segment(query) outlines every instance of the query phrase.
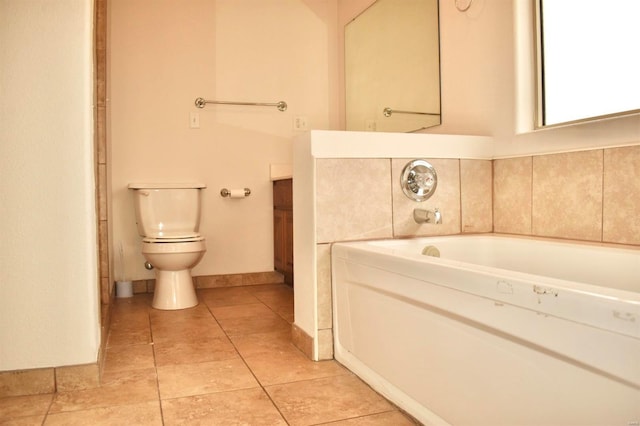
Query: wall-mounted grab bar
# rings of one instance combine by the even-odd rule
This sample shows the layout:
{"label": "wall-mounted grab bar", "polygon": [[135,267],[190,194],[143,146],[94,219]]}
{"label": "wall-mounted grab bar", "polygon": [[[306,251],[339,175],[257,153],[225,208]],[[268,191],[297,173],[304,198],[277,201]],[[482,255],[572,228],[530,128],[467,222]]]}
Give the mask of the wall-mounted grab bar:
{"label": "wall-mounted grab bar", "polygon": [[429,115],[434,116],[438,116],[441,114],[437,113],[430,113],[424,112],[408,111],[394,110],[391,108],[387,107],[383,109],[383,113],[385,117],[391,117],[393,113],[408,114]]}
{"label": "wall-mounted grab bar", "polygon": [[280,101],[276,103],[264,103],[244,102],[224,101],[206,100],[200,97],[195,100],[195,106],[199,108],[204,108],[205,104],[211,103],[212,104],[240,105],[259,106],[275,106],[278,110],[282,112],[286,111],[287,107],[287,103],[284,101]]}

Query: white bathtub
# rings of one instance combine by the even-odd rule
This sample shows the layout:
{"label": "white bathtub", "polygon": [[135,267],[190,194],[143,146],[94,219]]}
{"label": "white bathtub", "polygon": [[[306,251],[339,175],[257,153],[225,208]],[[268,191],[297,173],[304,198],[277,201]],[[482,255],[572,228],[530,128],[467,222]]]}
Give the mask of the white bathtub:
{"label": "white bathtub", "polygon": [[[491,235],[422,238],[333,244],[332,253],[335,358],[364,379],[369,384],[425,424],[482,425],[638,425],[640,421],[640,250]],[[435,246],[440,252],[440,258],[420,254],[426,246]]]}

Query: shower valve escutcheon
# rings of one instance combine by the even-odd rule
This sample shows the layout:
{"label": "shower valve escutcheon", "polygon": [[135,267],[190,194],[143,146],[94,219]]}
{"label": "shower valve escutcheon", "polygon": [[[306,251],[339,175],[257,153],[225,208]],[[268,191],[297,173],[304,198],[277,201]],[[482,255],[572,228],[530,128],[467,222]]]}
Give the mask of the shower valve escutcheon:
{"label": "shower valve escutcheon", "polygon": [[435,224],[442,224],[442,215],[438,208],[435,208],[432,212],[431,210],[419,209],[417,208],[413,210],[413,217],[416,223],[420,224],[424,223]]}

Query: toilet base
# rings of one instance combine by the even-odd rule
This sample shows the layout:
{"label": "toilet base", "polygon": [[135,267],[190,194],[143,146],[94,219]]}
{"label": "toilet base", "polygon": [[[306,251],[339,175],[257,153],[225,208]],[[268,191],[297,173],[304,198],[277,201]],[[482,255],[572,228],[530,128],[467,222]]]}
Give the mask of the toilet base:
{"label": "toilet base", "polygon": [[189,308],[198,305],[198,301],[193,282],[190,270],[172,271],[164,271],[156,269],[156,280],[152,305],[153,308],[163,310],[176,310]]}

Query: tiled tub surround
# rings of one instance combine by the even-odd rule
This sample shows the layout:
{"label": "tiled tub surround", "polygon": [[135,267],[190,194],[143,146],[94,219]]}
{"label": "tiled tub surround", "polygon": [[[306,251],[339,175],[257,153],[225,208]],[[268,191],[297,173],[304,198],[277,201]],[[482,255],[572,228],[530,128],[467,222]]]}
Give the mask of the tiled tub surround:
{"label": "tiled tub surround", "polygon": [[[433,197],[422,203],[411,202],[401,191],[399,177],[404,165],[413,158],[316,158],[315,163],[316,190],[315,195],[316,278],[317,348],[316,359],[330,359],[333,355],[330,258],[330,246],[332,242],[369,239],[493,232],[598,242],[640,245],[640,145],[633,146],[493,160],[454,159],[423,157],[434,166],[438,175],[438,187]],[[411,214],[415,207],[430,209],[439,207],[444,219],[442,225],[416,224]]]}
{"label": "tiled tub surround", "polygon": [[640,245],[640,145],[625,147],[594,150],[557,154],[494,160],[494,232],[623,244]]}
{"label": "tiled tub surround", "polygon": [[[318,159],[316,163],[317,277],[318,352],[317,359],[331,359],[333,354],[330,246],[332,242],[379,238],[400,238],[418,236],[446,235],[464,233],[484,233],[492,231],[492,162],[488,160],[444,159],[426,159],[435,167],[438,177],[438,187],[433,196],[425,202],[416,202],[407,198],[400,187],[400,176],[404,167],[412,158],[396,158],[392,159]],[[417,224],[413,218],[413,208],[432,209],[438,207],[443,214],[442,225]]]}

